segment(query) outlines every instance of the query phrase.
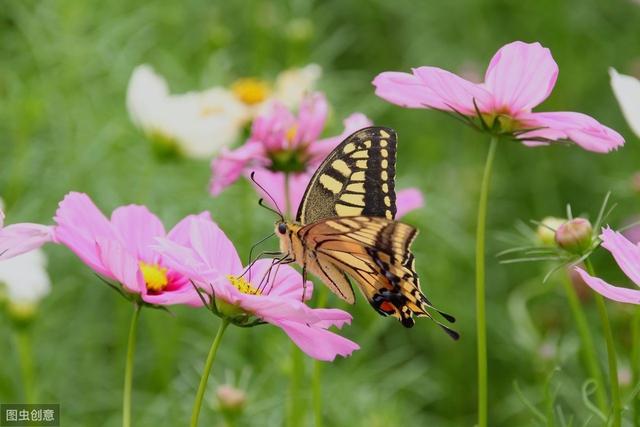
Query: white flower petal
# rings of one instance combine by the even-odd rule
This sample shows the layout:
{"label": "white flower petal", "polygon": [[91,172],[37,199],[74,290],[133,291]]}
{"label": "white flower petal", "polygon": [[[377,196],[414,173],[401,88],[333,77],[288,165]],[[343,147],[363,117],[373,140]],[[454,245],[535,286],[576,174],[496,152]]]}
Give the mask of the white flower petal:
{"label": "white flower petal", "polygon": [[283,103],[289,108],[293,108],[298,106],[304,95],[312,91],[317,81],[321,77],[322,71],[320,66],[316,64],[310,64],[301,68],[285,70],[279,74],[276,80],[273,97]]}
{"label": "white flower petal", "polygon": [[36,303],[49,293],[51,285],[49,277],[46,270],[47,259],[43,251],[39,249],[23,254],[7,260],[0,261],[0,284],[6,285],[7,295],[10,301],[14,303]]}
{"label": "white flower petal", "polygon": [[150,136],[159,136],[175,142],[185,156],[197,158],[208,158],[217,153],[221,148],[229,146],[235,141],[248,117],[247,109],[229,90],[219,87],[214,87],[202,92],[195,91],[182,94],[171,95],[165,80],[148,65],[140,65],[134,70],[129,85],[127,96],[127,105],[132,121]]}
{"label": "white flower petal", "polygon": [[640,81],[634,77],[620,74],[613,68],[609,69],[613,91],[619,103],[624,116],[636,136],[640,137]]}
{"label": "white flower petal", "polygon": [[169,94],[169,89],[166,80],[156,73],[151,66],[144,64],[136,67],[133,72],[128,85],[126,104],[132,121],[144,131],[148,133],[154,131],[154,126],[162,122]]}

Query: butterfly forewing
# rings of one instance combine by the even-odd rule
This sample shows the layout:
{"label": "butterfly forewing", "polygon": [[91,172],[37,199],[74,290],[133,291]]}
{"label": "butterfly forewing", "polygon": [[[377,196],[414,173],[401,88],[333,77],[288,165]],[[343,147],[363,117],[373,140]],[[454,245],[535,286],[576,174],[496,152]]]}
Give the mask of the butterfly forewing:
{"label": "butterfly forewing", "polygon": [[379,127],[370,127],[358,131],[348,137],[323,161],[310,181],[297,213],[296,220],[303,225],[312,223],[321,219],[340,216],[368,216],[394,219],[396,211],[396,200],[394,187],[397,137],[395,131],[389,128]]}

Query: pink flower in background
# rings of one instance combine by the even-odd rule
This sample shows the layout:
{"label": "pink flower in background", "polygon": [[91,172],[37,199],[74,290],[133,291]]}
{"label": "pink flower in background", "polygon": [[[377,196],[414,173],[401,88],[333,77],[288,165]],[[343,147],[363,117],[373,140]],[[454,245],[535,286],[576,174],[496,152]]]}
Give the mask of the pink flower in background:
{"label": "pink flower in background", "polygon": [[5,260],[20,255],[38,248],[45,244],[54,240],[53,227],[32,223],[20,223],[8,225],[4,228],[4,213],[0,208],[0,260]]}
{"label": "pink flower in background", "polygon": [[[158,248],[169,267],[192,280],[213,299],[213,303],[222,310],[234,314],[250,315],[281,328],[301,350],[313,358],[330,361],[338,355],[347,356],[360,347],[356,344],[328,330],[330,326],[341,327],[351,321],[351,316],[342,310],[332,309],[312,309],[303,302],[302,276],[288,265],[273,266],[270,276],[266,275],[273,261],[264,259],[254,263],[246,272],[234,246],[216,224],[207,217],[200,217],[190,222],[187,232],[189,239],[185,242],[177,242],[170,239],[160,239]],[[308,280],[304,294],[305,300],[311,297],[313,283]]]}
{"label": "pink flower in background", "polygon": [[[342,140],[356,131],[372,125],[371,121],[362,113],[355,113],[344,120],[344,131],[337,136],[320,139],[320,135],[324,129],[328,112],[328,103],[321,93],[314,93],[303,100],[297,117],[281,104],[274,104],[268,114],[258,116],[253,122],[251,135],[246,143],[236,150],[226,151],[212,161],[212,177],[210,189],[212,195],[216,196],[242,176],[248,177],[254,171],[256,181],[266,188],[286,215],[294,216],[307,186],[318,166]],[[398,191],[397,200],[398,211],[404,213],[423,205],[422,196],[417,189]],[[271,203],[270,198],[265,196],[265,201]],[[256,185],[256,191],[263,193]]]}
{"label": "pink flower in background", "polygon": [[198,218],[209,218],[208,212],[186,217],[167,233],[159,219],[144,206],[133,205],[123,206],[114,210],[110,219],[105,217],[86,194],[71,192],[60,203],[54,219],[56,223],[55,230],[56,241],[68,247],[86,264],[98,274],[106,278],[118,281],[128,293],[139,294],[144,302],[155,305],[186,304],[197,306],[201,304],[200,298],[187,278],[166,266],[160,254],[152,248],[158,238],[166,238],[177,243],[184,243],[190,240],[189,231],[190,223]]}
{"label": "pink flower in background", "polygon": [[472,83],[444,69],[427,66],[415,68],[411,74],[399,72],[382,72],[373,81],[378,96],[392,103],[408,108],[424,108],[441,110],[479,119],[493,133],[510,135],[528,145],[541,145],[554,141],[571,141],[587,150],[597,152],[607,152],[624,145],[624,140],[621,135],[587,115],[575,112],[532,112],[532,108],[543,102],[551,93],[558,75],[558,67],[549,50],[538,43],[529,44],[517,41],[502,47],[493,57],[485,74],[485,81],[481,84]]}
{"label": "pink flower in background", "polygon": [[[602,242],[602,246],[608,250],[613,256],[616,262],[625,274],[638,286],[640,286],[640,247],[626,239],[621,233],[614,231],[607,227],[603,229],[601,236]],[[615,301],[627,303],[640,304],[640,290],[631,289],[614,286],[597,277],[593,277],[581,268],[575,268],[587,285],[595,291],[608,298]]]}

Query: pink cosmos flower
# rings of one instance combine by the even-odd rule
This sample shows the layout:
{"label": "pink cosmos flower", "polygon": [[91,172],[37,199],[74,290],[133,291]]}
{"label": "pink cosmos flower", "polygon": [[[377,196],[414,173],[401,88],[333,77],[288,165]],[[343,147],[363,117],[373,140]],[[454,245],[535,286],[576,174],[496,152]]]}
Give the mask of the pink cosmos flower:
{"label": "pink cosmos flower", "polygon": [[549,50],[538,43],[526,43],[516,41],[502,47],[493,57],[486,72],[484,84],[473,83],[441,68],[426,66],[415,68],[411,74],[399,72],[382,72],[373,81],[377,95],[390,102],[408,108],[427,108],[456,113],[466,117],[479,119],[481,125],[493,133],[510,135],[528,145],[544,145],[552,141],[571,141],[587,150],[597,152],[607,152],[624,145],[624,140],[621,135],[587,115],[575,112],[532,112],[533,108],[543,102],[551,93],[558,75],[558,67]]}
{"label": "pink cosmos flower", "polygon": [[157,238],[166,238],[177,243],[184,243],[190,240],[189,231],[191,222],[199,218],[209,218],[208,212],[186,217],[167,233],[159,219],[144,206],[133,205],[123,206],[114,210],[110,219],[105,217],[86,194],[71,192],[60,202],[55,218],[55,231],[56,241],[70,248],[80,259],[97,273],[105,278],[118,281],[127,293],[139,296],[146,303],[156,305],[185,304],[196,306],[202,305],[200,299],[187,278],[168,267],[159,253],[152,248]]}
{"label": "pink cosmos flower", "polygon": [[[608,227],[603,229],[601,236],[602,242],[602,246],[610,252],[621,269],[637,286],[640,286],[640,246],[631,242],[620,233],[612,230]],[[597,277],[593,277],[581,268],[577,267],[575,269],[586,283],[595,291],[608,298],[615,301],[627,303],[640,304],[640,290],[631,289],[614,286]]]}
{"label": "pink cosmos flower", "polygon": [[12,224],[4,227],[4,213],[0,209],[0,260],[5,260],[20,255],[38,248],[46,243],[54,241],[53,227],[32,223],[22,223]]}
{"label": "pink cosmos flower", "polygon": [[357,344],[328,330],[330,326],[341,327],[351,321],[351,316],[342,310],[334,309],[313,309],[304,304],[301,298],[310,299],[312,291],[312,282],[308,281],[303,295],[302,277],[297,271],[286,265],[276,266],[267,274],[272,265],[272,260],[258,260],[245,270],[233,245],[219,227],[209,217],[199,217],[190,222],[187,241],[179,242],[169,239],[159,239],[158,249],[169,267],[194,281],[200,289],[211,297],[213,308],[228,317],[238,316],[242,325],[251,315],[281,328],[303,352],[316,359],[330,361],[338,355],[347,356],[359,348]]}
{"label": "pink cosmos flower", "polygon": [[[254,120],[250,137],[244,145],[234,151],[227,150],[212,161],[212,177],[210,189],[211,194],[216,196],[242,176],[248,177],[254,171],[256,181],[266,188],[279,206],[288,216],[294,216],[307,186],[318,166],[342,140],[357,130],[372,125],[371,121],[362,113],[355,113],[344,120],[344,131],[340,135],[320,140],[320,135],[324,129],[328,112],[328,105],[325,97],[319,93],[315,93],[303,99],[297,116],[281,104],[275,103],[267,114],[259,116]],[[398,211],[404,213],[423,206],[422,194],[416,189],[409,189],[406,194],[399,190],[397,197]],[[266,202],[271,203],[270,197],[265,197]],[[262,194],[261,190],[255,185],[257,191]]]}

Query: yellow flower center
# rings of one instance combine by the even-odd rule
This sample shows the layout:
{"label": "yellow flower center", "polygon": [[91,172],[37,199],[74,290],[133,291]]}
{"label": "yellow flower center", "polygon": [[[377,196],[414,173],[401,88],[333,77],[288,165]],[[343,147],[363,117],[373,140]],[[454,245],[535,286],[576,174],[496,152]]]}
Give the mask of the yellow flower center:
{"label": "yellow flower center", "polygon": [[231,89],[237,98],[241,100],[244,104],[253,105],[263,102],[266,99],[270,92],[269,85],[264,81],[254,78],[243,78],[238,80],[231,85]]}
{"label": "yellow flower center", "polygon": [[291,143],[295,137],[297,132],[298,127],[299,126],[295,125],[289,128],[286,133],[286,138],[289,143]]}
{"label": "yellow flower center", "polygon": [[238,289],[241,293],[253,295],[261,295],[262,293],[261,291],[255,288],[246,280],[242,277],[235,276],[231,275],[226,275],[231,284]]}
{"label": "yellow flower center", "polygon": [[159,266],[156,264],[148,264],[141,261],[139,264],[140,269],[142,273],[146,286],[148,290],[158,292],[164,290],[168,284],[167,269]]}

